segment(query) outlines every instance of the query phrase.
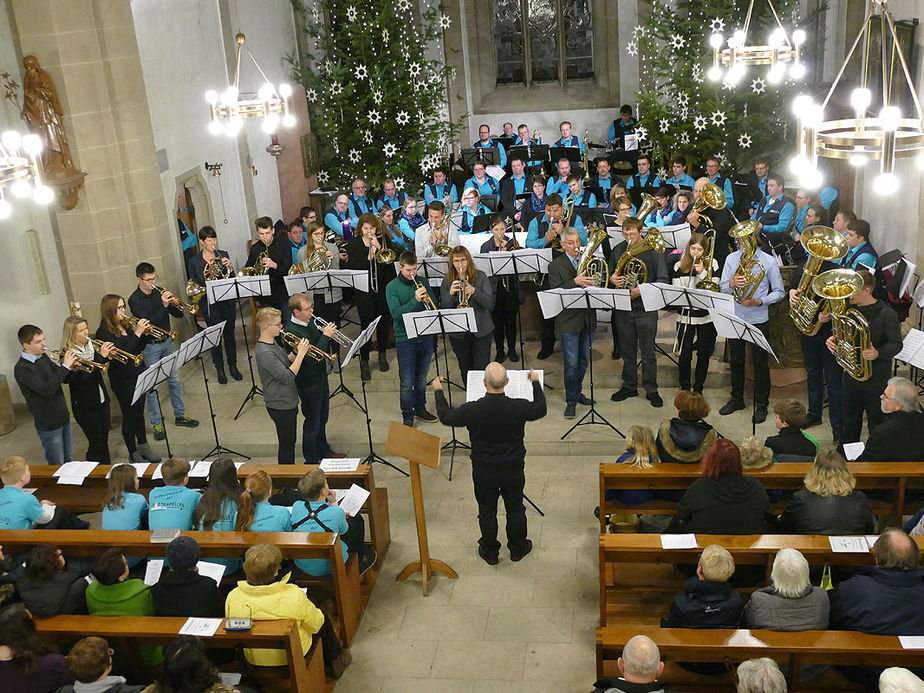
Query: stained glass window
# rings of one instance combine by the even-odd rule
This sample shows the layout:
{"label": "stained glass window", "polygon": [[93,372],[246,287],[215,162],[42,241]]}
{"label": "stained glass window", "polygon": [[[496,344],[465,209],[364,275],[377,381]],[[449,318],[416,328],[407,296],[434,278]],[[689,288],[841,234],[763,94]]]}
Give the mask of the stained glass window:
{"label": "stained glass window", "polygon": [[581,79],[594,78],[593,33],[592,9],[590,0],[561,0],[563,17],[565,65],[566,79]]}
{"label": "stained glass window", "polygon": [[558,23],[556,15],[556,0],[528,0],[528,14],[530,49],[531,77],[533,82],[542,82],[559,81]]}
{"label": "stained glass window", "polygon": [[494,35],[496,59],[496,72],[498,84],[515,83],[523,83],[525,79],[524,66],[524,48],[523,41],[521,0],[494,0]]}

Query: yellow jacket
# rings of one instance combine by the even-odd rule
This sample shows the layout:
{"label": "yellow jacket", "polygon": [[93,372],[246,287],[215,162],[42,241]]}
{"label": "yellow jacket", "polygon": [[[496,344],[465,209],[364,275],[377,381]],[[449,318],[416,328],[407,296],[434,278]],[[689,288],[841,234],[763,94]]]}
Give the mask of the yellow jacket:
{"label": "yellow jacket", "polygon": [[[259,620],[291,619],[297,621],[303,654],[307,654],[312,644],[312,635],[319,631],[324,621],[324,614],[308,598],[304,591],[296,585],[287,583],[291,574],[287,574],[278,581],[267,585],[254,586],[244,581],[238,581],[238,587],[231,591],[226,599],[225,610],[226,617],[244,617]],[[244,648],[246,661],[258,666],[285,666],[287,662],[285,650],[259,648]]]}

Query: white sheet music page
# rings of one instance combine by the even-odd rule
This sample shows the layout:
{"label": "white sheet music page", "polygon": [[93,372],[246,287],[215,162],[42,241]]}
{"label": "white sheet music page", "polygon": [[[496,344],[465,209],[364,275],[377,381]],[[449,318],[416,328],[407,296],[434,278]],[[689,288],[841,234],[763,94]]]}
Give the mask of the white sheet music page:
{"label": "white sheet music page", "polygon": [[924,343],[924,333],[920,330],[911,328],[903,340],[903,347],[899,353],[894,358],[913,366],[920,368],[924,367]]}
{"label": "white sheet music page", "polygon": [[914,290],[912,295],[912,299],[916,304],[920,308],[924,308],[924,280],[920,280]]}
{"label": "white sheet music page", "polygon": [[[533,389],[532,384],[528,379],[529,370],[508,370],[507,375],[509,380],[504,392],[508,397],[533,401]],[[486,390],[483,380],[485,371],[470,370],[467,375],[466,392],[466,402],[475,401],[485,396]],[[543,370],[536,370],[540,387],[544,385],[544,374]]]}
{"label": "white sheet music page", "polygon": [[341,458],[335,459],[329,458],[325,458],[321,460],[319,465],[320,469],[326,472],[356,472],[361,461],[361,458]]}
{"label": "white sheet music page", "polygon": [[865,444],[862,441],[842,444],[845,456],[848,461],[854,461],[862,454],[865,449]]}
{"label": "white sheet music page", "polygon": [[870,549],[865,536],[828,536],[831,548],[833,553],[868,553]]}
{"label": "white sheet music page", "polygon": [[694,549],[698,547],[695,534],[662,534],[661,539],[662,549]]}
{"label": "white sheet music page", "polygon": [[224,618],[194,618],[190,617],[180,629],[178,634],[183,635],[190,635],[198,637],[210,637],[214,635],[223,622]]}
{"label": "white sheet music page", "polygon": [[353,517],[357,516],[366,500],[370,495],[369,491],[353,483],[339,503],[339,507],[349,516]]}

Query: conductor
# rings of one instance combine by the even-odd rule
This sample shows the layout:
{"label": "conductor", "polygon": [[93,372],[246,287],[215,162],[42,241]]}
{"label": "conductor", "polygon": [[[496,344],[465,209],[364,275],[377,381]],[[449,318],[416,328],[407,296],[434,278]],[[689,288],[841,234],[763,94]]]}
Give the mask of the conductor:
{"label": "conductor", "polygon": [[498,362],[490,362],[484,372],[485,397],[450,409],[445,397],[439,375],[432,381],[439,420],[445,425],[467,427],[472,447],[471,457],[474,493],[478,506],[478,516],[481,534],[478,553],[489,565],[497,565],[500,546],[498,541],[497,502],[499,496],[503,496],[506,512],[506,532],[511,561],[519,561],[532,550],[532,543],[527,537],[527,523],[523,498],[525,482],[525,459],[524,430],[526,422],[541,419],[546,413],[546,400],[537,374],[531,370],[527,376],[533,387],[533,401],[505,396],[504,389],[508,382],[506,369]]}

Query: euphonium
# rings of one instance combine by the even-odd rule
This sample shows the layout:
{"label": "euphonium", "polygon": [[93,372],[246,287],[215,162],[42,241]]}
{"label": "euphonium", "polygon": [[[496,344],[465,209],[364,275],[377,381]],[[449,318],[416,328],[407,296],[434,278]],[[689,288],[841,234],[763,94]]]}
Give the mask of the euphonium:
{"label": "euphonium", "polygon": [[[436,310],[437,308],[433,300],[428,291],[425,294],[423,302],[422,302],[426,310]],[[420,281],[415,279],[415,285],[416,289],[422,288],[427,289]]]}
{"label": "euphonium", "polygon": [[258,254],[255,259],[253,266],[245,266],[238,274],[238,276],[261,276],[267,274],[268,269],[262,262],[264,258],[269,258],[269,254],[267,250]]}
{"label": "euphonium", "polygon": [[[734,225],[728,232],[731,237],[738,239],[742,252],[735,274],[743,276],[748,280],[745,285],[733,288],[733,294],[736,301],[740,303],[744,300],[752,298],[765,274],[765,269],[762,263],[754,257],[757,250],[757,239],[756,234],[758,226],[758,222],[754,220],[745,220]],[[759,273],[754,274],[755,267]]]}
{"label": "euphonium", "polygon": [[642,202],[634,215],[637,218],[642,221],[643,225],[645,225],[645,220],[650,213],[659,207],[659,206],[656,200],[650,193],[641,193]]}
{"label": "euphonium", "polygon": [[[189,313],[190,315],[194,316],[199,312],[199,307],[194,303],[187,303],[174,294],[169,303]],[[153,285],[153,289],[157,290],[162,296],[165,292],[165,289],[157,285]]]}
{"label": "euphonium", "polygon": [[607,262],[602,258],[593,256],[594,252],[607,237],[606,231],[593,224],[588,231],[588,242],[582,250],[578,260],[577,271],[578,275],[584,273],[588,276],[593,278],[594,287],[606,288],[609,280]]}
{"label": "euphonium", "polygon": [[452,212],[453,210],[453,202],[451,198],[447,196],[446,200],[443,220],[441,226],[441,233],[447,242],[437,245],[434,250],[437,255],[441,257],[447,257],[451,254],[452,248],[448,243]]}
{"label": "euphonium", "polygon": [[[176,331],[163,330],[152,323],[150,323],[143,333],[159,340],[167,340],[165,339],[175,340],[177,335]],[[133,329],[137,326],[139,320],[137,317],[126,315],[123,320]],[[138,355],[138,365],[143,357],[143,355]],[[127,352],[121,352],[127,354],[132,358],[135,358],[135,355],[128,354]],[[115,360],[123,360],[118,358]]]}
{"label": "euphonium", "polygon": [[[564,210],[560,220],[562,225],[562,234],[569,227],[573,213],[574,207],[574,196],[569,195],[564,203]],[[551,242],[551,247],[557,250],[561,250],[561,233]]]}
{"label": "euphonium", "polygon": [[[136,367],[140,366],[143,360],[143,354],[135,354],[113,347],[108,358],[124,364],[131,364]],[[95,339],[89,340],[98,352],[103,345],[103,341]]]}
{"label": "euphonium", "polygon": [[799,296],[797,303],[789,309],[790,315],[798,329],[803,333],[810,336],[817,334],[822,324],[816,319],[823,299],[813,296],[812,284],[824,260],[833,261],[844,257],[849,249],[846,239],[831,227],[816,225],[805,229],[801,235],[801,243],[809,256],[804,267],[804,272],[798,288]]}
{"label": "euphonium", "polygon": [[203,274],[206,281],[230,278],[233,274],[233,270],[222,262],[222,258],[216,257],[206,263]]}
{"label": "euphonium", "polygon": [[643,261],[636,256],[648,250],[654,250],[659,253],[663,253],[665,245],[663,237],[656,228],[649,228],[645,237],[636,243],[627,246],[626,250],[617,262],[615,273],[619,276],[624,277],[625,281],[622,288],[636,288],[639,284],[646,283],[648,279],[647,267]]}
{"label": "euphonium", "polygon": [[[313,345],[309,344],[307,355],[318,362],[325,360],[332,362],[337,355],[328,353]],[[283,341],[293,349],[298,349],[299,344],[303,338],[289,332],[282,332],[280,335]]]}
{"label": "euphonium", "polygon": [[870,327],[867,321],[860,311],[854,308],[847,308],[848,299],[863,288],[863,278],[853,270],[845,268],[839,268],[820,273],[812,282],[812,290],[827,302],[832,322],[832,334],[836,343],[835,358],[838,364],[854,379],[861,382],[868,380],[871,376],[871,362],[862,357],[862,351],[871,347]]}
{"label": "euphonium", "polygon": [[186,282],[185,291],[187,298],[191,299],[193,303],[198,303],[206,294],[206,289],[192,279],[191,279]]}
{"label": "euphonium", "polygon": [[[107,372],[109,364],[108,362],[99,363],[94,360],[84,358],[77,356],[77,360],[74,366],[76,370],[89,373],[98,370],[103,373]],[[53,360],[59,363],[62,362],[66,352],[64,349],[58,350],[44,349]]]}

